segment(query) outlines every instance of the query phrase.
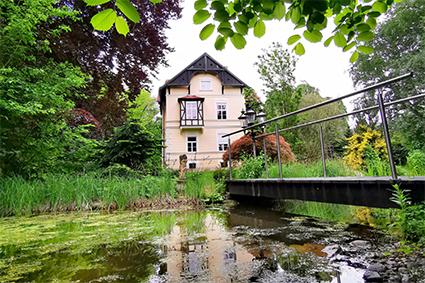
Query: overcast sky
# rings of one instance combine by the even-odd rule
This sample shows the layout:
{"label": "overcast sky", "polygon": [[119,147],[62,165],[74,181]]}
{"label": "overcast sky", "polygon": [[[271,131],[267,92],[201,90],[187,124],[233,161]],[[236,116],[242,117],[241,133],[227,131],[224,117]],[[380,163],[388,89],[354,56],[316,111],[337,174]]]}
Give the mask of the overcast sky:
{"label": "overcast sky", "polygon": [[[262,91],[263,87],[262,82],[253,64],[258,60],[257,56],[263,53],[261,49],[268,48],[274,42],[278,42],[292,50],[293,46],[287,46],[287,38],[303,30],[293,30],[294,26],[291,22],[273,20],[266,22],[266,34],[261,38],[254,37],[251,29],[247,38],[247,44],[243,50],[237,50],[229,40],[224,51],[215,50],[214,43],[217,36],[216,32],[203,42],[199,38],[199,33],[206,23],[212,22],[212,17],[200,25],[193,24],[194,6],[194,0],[187,0],[182,3],[183,9],[182,19],[168,22],[171,28],[165,32],[170,46],[175,48],[175,52],[168,54],[167,57],[170,67],[161,69],[157,80],[153,80],[152,95],[156,97],[159,87],[164,84],[166,80],[173,77],[193,61],[206,52],[220,63],[225,66],[240,79],[253,88],[260,96],[264,103],[265,98]],[[322,97],[330,97],[334,98],[352,92],[354,88],[348,73],[350,52],[344,53],[332,43],[329,47],[324,47],[322,42],[313,44],[303,41],[307,53],[302,56],[297,56],[298,60],[295,75],[298,85],[304,81],[319,89]],[[350,99],[343,101],[347,108],[351,110]],[[326,34],[323,41],[327,39]]]}

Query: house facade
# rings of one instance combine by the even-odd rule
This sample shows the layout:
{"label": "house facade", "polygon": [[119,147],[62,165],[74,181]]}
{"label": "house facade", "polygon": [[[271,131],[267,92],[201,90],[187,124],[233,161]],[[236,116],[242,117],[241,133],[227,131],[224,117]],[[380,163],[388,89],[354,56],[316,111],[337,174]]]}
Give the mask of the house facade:
{"label": "house facade", "polygon": [[[197,170],[210,170],[222,166],[222,156],[229,145],[228,138],[221,138],[225,134],[240,129],[240,124],[238,118],[244,106],[243,88],[250,88],[232,73],[206,53],[204,53],[175,76],[158,89],[158,101],[163,119],[162,124],[162,131],[166,146],[163,150],[163,164],[173,169],[179,169],[179,158],[182,154],[187,156],[187,168]],[[231,142],[241,137],[242,134],[231,136]]]}

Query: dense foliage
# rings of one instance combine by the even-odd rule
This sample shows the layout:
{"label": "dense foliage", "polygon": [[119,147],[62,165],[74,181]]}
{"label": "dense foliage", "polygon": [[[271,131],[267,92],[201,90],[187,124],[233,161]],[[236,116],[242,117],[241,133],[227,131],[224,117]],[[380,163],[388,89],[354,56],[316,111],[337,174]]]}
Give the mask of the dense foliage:
{"label": "dense foliage", "polygon": [[[239,160],[245,155],[253,155],[253,144],[251,136],[245,135],[237,140],[231,143],[231,156],[232,160]],[[273,161],[277,161],[278,156],[277,147],[277,141],[275,135],[269,135],[264,138],[266,142],[266,153],[269,158]],[[281,158],[282,162],[287,163],[295,160],[295,157],[291,150],[290,146],[281,135],[279,139]],[[255,144],[257,154],[263,152],[263,138],[257,138]],[[229,150],[227,149],[222,158],[224,162],[228,162],[229,158]]]}
{"label": "dense foliage", "polygon": [[161,148],[162,150],[161,128],[160,124],[153,122],[148,124],[144,127],[137,123],[129,121],[122,126],[117,128],[115,133],[105,145],[102,152],[101,164],[104,166],[108,166],[114,164],[118,164],[125,165],[130,168],[140,170],[146,173],[155,173],[161,166]]}
{"label": "dense foliage", "polygon": [[[305,158],[315,160],[319,159],[321,155],[321,147],[319,131],[319,126],[322,126],[323,140],[326,158],[333,158],[342,155],[343,149],[339,146],[345,142],[345,134],[349,128],[346,118],[341,118],[316,125],[308,126],[300,128],[299,133],[299,138],[301,142],[296,153],[299,158]],[[347,112],[341,101],[316,108],[300,115],[300,122],[306,123],[345,113]],[[324,98],[317,92],[312,92],[308,90],[311,88],[305,88],[305,92],[303,93],[299,107],[300,109],[326,101],[329,98]],[[297,87],[299,88],[303,88],[303,84]]]}
{"label": "dense foliage", "polygon": [[[70,21],[75,20],[76,13],[65,8],[54,6],[55,0],[42,0],[38,1],[23,1],[16,4],[12,1],[0,1],[0,7],[2,18],[0,33],[0,46],[1,50],[0,65],[0,143],[0,175],[20,174],[32,176],[44,171],[74,170],[79,167],[85,166],[93,152],[95,142],[83,138],[81,128],[70,129],[65,122],[70,110],[74,109],[74,104],[70,99],[78,97],[77,89],[85,85],[86,77],[79,69],[66,62],[58,63],[51,59],[49,55],[51,51],[49,42],[40,36],[40,26],[48,24],[54,19],[63,19],[67,17]],[[50,28],[51,37],[59,35],[63,31],[69,30],[67,26],[62,25]]]}
{"label": "dense foliage", "polygon": [[[350,68],[350,74],[356,86],[367,86],[390,79],[409,72],[413,72],[413,77],[386,87],[382,91],[385,102],[396,100],[424,92],[425,86],[425,20],[425,0],[407,0],[395,5],[388,13],[387,19],[377,26],[375,39],[366,44],[375,50],[370,55],[360,55],[358,61]],[[388,107],[387,112],[391,132],[395,132],[399,137],[403,145],[409,150],[420,149],[425,150],[425,99],[420,99]],[[373,111],[356,115],[359,124],[363,124],[373,128],[380,121],[378,111]],[[377,97],[375,92],[369,92],[358,98],[355,102],[355,109],[362,109],[376,104]]]}
{"label": "dense foliage", "polygon": [[[68,18],[56,21],[54,25],[67,25],[72,29],[59,37],[52,37],[50,32],[51,26],[43,25],[41,30],[46,40],[51,42],[51,56],[58,62],[69,62],[76,66],[80,67],[83,72],[91,77],[85,88],[80,90],[86,97],[73,99],[77,107],[88,111],[99,121],[106,136],[109,137],[114,131],[114,127],[122,125],[126,120],[126,111],[129,101],[133,101],[143,88],[149,91],[151,80],[158,72],[159,66],[167,66],[166,55],[174,50],[166,42],[165,30],[169,28],[168,21],[179,18],[181,11],[178,0],[165,0],[155,5],[148,0],[131,1],[136,5],[141,20],[137,23],[129,22],[129,34],[125,37],[112,30],[105,32],[94,31],[90,23],[91,17],[100,10],[100,6],[86,6],[83,0],[63,0],[59,3],[79,13],[79,21],[73,21]],[[115,4],[108,3],[107,8]]]}

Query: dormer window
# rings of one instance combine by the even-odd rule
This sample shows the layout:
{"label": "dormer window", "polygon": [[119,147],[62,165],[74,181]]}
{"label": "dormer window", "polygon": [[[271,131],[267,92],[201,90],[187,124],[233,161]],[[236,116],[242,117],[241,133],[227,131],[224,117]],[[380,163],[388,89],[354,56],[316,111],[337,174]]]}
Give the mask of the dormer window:
{"label": "dormer window", "polygon": [[180,126],[182,127],[189,126],[187,127],[200,126],[204,126],[203,111],[203,106],[204,98],[196,97],[198,96],[189,95],[188,96],[182,97],[178,99],[180,106]]}

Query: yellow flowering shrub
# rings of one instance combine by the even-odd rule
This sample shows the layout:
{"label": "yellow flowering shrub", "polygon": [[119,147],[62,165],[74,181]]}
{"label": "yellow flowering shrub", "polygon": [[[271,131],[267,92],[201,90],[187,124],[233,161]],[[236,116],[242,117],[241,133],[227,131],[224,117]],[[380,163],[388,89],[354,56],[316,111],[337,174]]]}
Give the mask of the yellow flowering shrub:
{"label": "yellow flowering shrub", "polygon": [[358,133],[353,134],[350,138],[348,138],[349,145],[345,147],[346,151],[345,153],[344,160],[348,165],[355,169],[360,169],[365,168],[366,164],[364,158],[364,153],[365,149],[369,147],[377,153],[381,160],[388,160],[388,156],[387,151],[385,140],[382,138],[380,133],[367,127],[363,125],[360,125],[361,129],[362,130],[360,134]]}

